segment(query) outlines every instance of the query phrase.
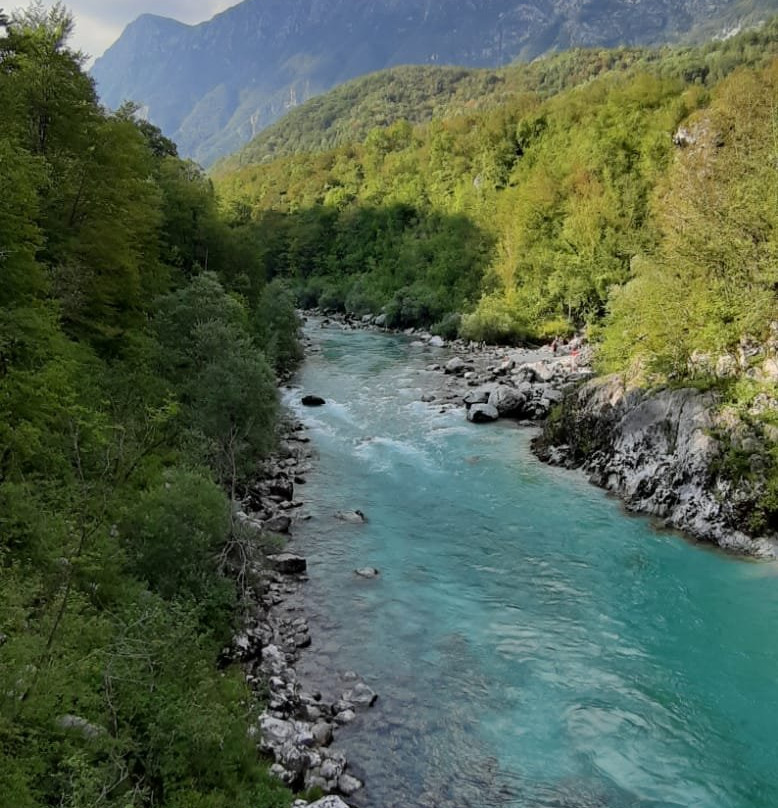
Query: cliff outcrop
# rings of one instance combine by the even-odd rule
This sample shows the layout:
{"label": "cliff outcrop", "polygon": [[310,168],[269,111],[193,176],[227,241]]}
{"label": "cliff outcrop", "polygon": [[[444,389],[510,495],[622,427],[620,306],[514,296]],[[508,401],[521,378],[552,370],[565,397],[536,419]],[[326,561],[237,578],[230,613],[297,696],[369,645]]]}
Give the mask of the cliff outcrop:
{"label": "cliff outcrop", "polygon": [[769,444],[759,427],[736,416],[731,409],[722,406],[715,392],[703,392],[691,387],[654,390],[628,389],[620,376],[606,376],[589,381],[568,394],[535,443],[536,453],[547,462],[584,470],[592,482],[619,496],[630,510],[654,515],[669,527],[680,529],[701,540],[710,541],[725,549],[763,558],[778,557],[778,538],[775,534],[775,515],[767,505],[770,463]]}

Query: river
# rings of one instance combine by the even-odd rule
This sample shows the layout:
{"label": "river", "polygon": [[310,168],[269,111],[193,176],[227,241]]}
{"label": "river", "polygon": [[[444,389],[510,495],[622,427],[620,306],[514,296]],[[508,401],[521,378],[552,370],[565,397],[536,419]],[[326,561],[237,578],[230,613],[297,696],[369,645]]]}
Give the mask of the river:
{"label": "river", "polygon": [[[488,808],[768,808],[778,805],[778,566],[735,559],[625,514],[619,504],[575,473],[542,465],[529,450],[532,431],[506,422],[477,426],[466,423],[462,410],[446,411],[419,400],[434,378],[424,367],[447,356],[445,350],[413,347],[405,337],[313,325],[309,327],[319,349],[308,357],[286,399],[308,428],[317,461],[298,492],[311,519],[296,525],[294,546],[307,556],[311,579],[305,591],[313,644],[299,667],[304,680],[321,683],[328,698],[346,688],[338,676],[353,669],[380,694],[375,706],[337,734],[337,742],[367,785],[355,801],[371,808]],[[359,508],[368,518],[366,525],[349,525],[333,517],[337,510]],[[301,392],[321,394],[328,404],[315,410],[299,406]],[[353,570],[372,565],[382,572],[376,580],[360,579]]]}

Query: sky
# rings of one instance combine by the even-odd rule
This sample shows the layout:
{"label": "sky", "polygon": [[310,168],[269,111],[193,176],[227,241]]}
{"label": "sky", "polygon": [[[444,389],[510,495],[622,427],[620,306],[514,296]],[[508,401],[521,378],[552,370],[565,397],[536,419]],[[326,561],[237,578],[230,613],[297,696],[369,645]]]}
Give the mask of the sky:
{"label": "sky", "polygon": [[[64,5],[75,16],[76,28],[69,46],[83,51],[93,58],[99,57],[120,35],[125,26],[145,12],[173,18],[186,23],[196,23],[209,19],[218,12],[237,4],[240,0],[64,0]],[[0,0],[0,6],[8,11],[28,5],[27,1]],[[54,0],[44,0],[44,6],[48,7],[54,4]]]}

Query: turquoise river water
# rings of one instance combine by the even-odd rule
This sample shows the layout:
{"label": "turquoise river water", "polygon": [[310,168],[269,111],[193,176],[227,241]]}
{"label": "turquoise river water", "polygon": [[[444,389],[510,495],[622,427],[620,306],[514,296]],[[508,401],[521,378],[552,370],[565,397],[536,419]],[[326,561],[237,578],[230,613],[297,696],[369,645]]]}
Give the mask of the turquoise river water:
{"label": "turquoise river water", "polygon": [[[311,519],[296,526],[294,545],[308,557],[311,578],[305,593],[314,644],[302,661],[301,674],[321,684],[329,698],[346,688],[337,678],[345,670],[356,670],[380,695],[375,706],[337,734],[337,742],[367,785],[356,801],[371,808],[489,808],[778,808],[778,566],[735,559],[625,514],[618,503],[573,472],[546,467],[528,449],[532,431],[506,423],[473,427],[459,410],[443,413],[418,399],[436,378],[424,366],[446,357],[446,351],[414,347],[402,337],[313,326],[310,330],[321,350],[310,355],[286,400],[308,426],[317,460],[298,492]],[[336,510],[357,508],[369,517],[365,525],[348,525],[334,518]],[[324,396],[325,407],[306,410],[298,402],[302,391]],[[368,565],[381,569],[378,580],[361,580],[352,570]]]}

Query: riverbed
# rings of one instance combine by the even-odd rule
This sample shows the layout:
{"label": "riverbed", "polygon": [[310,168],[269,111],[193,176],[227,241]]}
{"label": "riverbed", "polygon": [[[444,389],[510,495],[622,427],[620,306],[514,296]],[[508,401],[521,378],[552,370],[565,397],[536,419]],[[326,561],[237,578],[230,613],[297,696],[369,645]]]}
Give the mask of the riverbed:
{"label": "riverbed", "polygon": [[[542,465],[529,450],[533,430],[503,421],[488,425],[467,424],[463,411],[421,402],[421,395],[436,385],[436,374],[424,368],[449,358],[446,350],[411,345],[411,339],[369,331],[322,328],[314,321],[308,329],[318,349],[309,356],[285,399],[307,426],[317,458],[304,486],[297,487],[310,519],[296,523],[294,547],[306,555],[311,579],[304,589],[313,644],[300,663],[299,674],[336,698],[346,671],[356,671],[380,696],[375,706],[338,732],[337,742],[368,786],[351,801],[370,808],[422,808],[508,806],[512,808],[765,808],[778,803],[778,565],[739,560],[625,514],[618,503],[574,473]],[[351,525],[335,518],[337,510],[363,510],[368,522]],[[322,395],[327,405],[312,410],[298,404],[303,392]],[[378,578],[366,581],[353,571],[368,566],[381,570]]]}

